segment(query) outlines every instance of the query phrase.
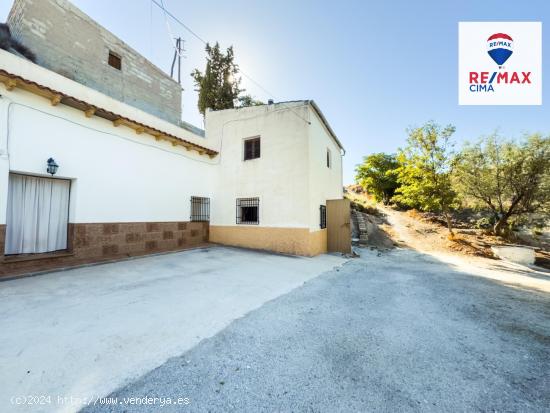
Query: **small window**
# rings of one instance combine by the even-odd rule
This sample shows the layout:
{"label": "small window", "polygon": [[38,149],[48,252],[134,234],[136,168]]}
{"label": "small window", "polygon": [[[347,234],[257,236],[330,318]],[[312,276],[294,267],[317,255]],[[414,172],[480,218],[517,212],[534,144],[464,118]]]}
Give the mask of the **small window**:
{"label": "small window", "polygon": [[121,70],[121,57],[117,55],[111,51],[109,51],[108,62],[109,65],[118,70]]}
{"label": "small window", "polygon": [[236,224],[259,224],[259,198],[237,198],[236,211],[237,214],[236,219]]}
{"label": "small window", "polygon": [[331,168],[332,164],[331,159],[331,152],[328,148],[326,154],[326,164],[327,168]]}
{"label": "small window", "polygon": [[326,206],[324,205],[320,205],[320,227],[321,229],[325,229],[326,227]]}
{"label": "small window", "polygon": [[255,138],[247,139],[244,142],[244,161],[253,159],[260,158],[260,137]]}
{"label": "small window", "polygon": [[210,199],[205,197],[197,197],[193,196],[191,199],[191,212],[190,221],[209,221],[210,207]]}

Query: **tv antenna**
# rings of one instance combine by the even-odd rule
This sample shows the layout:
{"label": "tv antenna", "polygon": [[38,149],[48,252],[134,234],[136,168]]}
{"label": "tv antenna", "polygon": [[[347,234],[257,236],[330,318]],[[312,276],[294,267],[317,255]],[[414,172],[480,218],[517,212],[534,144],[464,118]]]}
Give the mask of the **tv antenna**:
{"label": "tv antenna", "polygon": [[184,40],[180,37],[175,38],[174,54],[172,63],[171,68],[171,77],[174,78],[174,69],[177,58],[177,66],[178,72],[177,81],[181,86],[181,59],[185,51],[184,46]]}

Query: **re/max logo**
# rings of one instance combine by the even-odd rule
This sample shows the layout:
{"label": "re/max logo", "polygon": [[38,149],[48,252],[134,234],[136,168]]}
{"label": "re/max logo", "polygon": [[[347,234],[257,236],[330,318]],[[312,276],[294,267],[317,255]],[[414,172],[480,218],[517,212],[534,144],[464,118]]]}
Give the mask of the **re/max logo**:
{"label": "re/max logo", "polygon": [[511,42],[505,41],[499,41],[495,42],[490,42],[489,44],[489,48],[498,47],[506,47],[510,48],[512,47]]}
{"label": "re/max logo", "polygon": [[494,91],[493,84],[531,84],[530,75],[531,77],[531,72],[521,72],[521,76],[519,72],[470,72],[469,73],[469,81],[470,85],[469,88],[471,92]]}

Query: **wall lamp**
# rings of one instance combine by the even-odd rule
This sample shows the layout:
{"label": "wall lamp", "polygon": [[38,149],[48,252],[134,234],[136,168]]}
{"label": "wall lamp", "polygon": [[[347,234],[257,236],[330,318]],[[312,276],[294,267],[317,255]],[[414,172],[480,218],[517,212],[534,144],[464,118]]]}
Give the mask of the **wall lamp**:
{"label": "wall lamp", "polygon": [[56,173],[59,166],[58,165],[53,158],[49,158],[47,161],[47,173],[51,174],[52,176]]}

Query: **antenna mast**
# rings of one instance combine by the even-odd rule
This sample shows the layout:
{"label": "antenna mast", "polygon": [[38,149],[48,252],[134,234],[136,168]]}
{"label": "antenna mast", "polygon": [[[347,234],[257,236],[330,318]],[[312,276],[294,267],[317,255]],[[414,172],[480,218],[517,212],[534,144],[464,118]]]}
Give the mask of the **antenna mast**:
{"label": "antenna mast", "polygon": [[179,84],[181,84],[181,60],[182,54],[185,50],[183,44],[184,44],[184,40],[180,37],[179,37],[174,40],[176,40],[174,54],[172,63],[171,68],[171,76],[173,79],[174,73],[174,69],[176,61],[176,57],[177,58],[178,76],[177,75],[178,83]]}

